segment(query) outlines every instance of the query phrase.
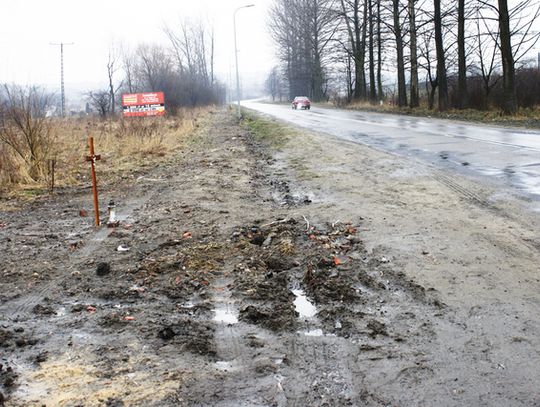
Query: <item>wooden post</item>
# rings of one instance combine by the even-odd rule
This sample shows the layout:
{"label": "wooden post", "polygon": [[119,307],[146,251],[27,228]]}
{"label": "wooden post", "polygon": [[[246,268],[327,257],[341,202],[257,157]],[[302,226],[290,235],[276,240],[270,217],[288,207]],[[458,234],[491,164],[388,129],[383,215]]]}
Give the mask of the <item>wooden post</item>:
{"label": "wooden post", "polygon": [[50,194],[54,194],[55,180],[55,173],[56,159],[49,159],[48,162],[48,167],[49,183],[50,181],[49,188]]}
{"label": "wooden post", "polygon": [[97,179],[95,169],[95,162],[101,159],[101,156],[95,154],[94,147],[93,137],[90,137],[88,141],[89,141],[90,155],[84,158],[91,163],[92,187],[93,191],[93,195],[95,216],[95,225],[100,226],[99,204],[98,200]]}

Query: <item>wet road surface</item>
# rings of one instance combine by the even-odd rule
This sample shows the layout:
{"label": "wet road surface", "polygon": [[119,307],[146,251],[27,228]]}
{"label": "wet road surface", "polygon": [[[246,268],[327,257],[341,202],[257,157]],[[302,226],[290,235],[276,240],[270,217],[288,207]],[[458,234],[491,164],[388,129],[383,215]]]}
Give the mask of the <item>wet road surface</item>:
{"label": "wet road surface", "polygon": [[309,111],[293,110],[287,105],[276,105],[253,101],[243,101],[243,106],[311,130],[330,134],[343,139],[368,145],[378,149],[416,158],[450,170],[464,171],[471,175],[478,175],[501,181],[513,190],[517,190],[536,201],[540,201],[540,131],[471,124],[444,120],[396,115],[322,108],[315,106]]}

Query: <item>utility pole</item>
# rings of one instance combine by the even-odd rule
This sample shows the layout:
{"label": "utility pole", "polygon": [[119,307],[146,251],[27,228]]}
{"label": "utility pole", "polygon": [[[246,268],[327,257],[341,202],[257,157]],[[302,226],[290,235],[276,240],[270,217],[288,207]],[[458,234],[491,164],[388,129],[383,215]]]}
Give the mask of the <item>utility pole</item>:
{"label": "utility pole", "polygon": [[52,43],[49,45],[60,46],[61,68],[61,116],[65,118],[65,99],[64,78],[64,68],[63,55],[64,45],[72,45],[75,43],[66,43],[60,42],[62,43]]}
{"label": "utility pole", "polygon": [[253,4],[247,4],[249,5],[242,6],[235,9],[233,15],[234,42],[235,53],[236,73],[236,81],[237,103],[237,115],[238,119],[241,119],[240,96],[240,81],[239,77],[238,58],[237,42],[236,27],[236,14],[240,9],[252,7],[255,5]]}

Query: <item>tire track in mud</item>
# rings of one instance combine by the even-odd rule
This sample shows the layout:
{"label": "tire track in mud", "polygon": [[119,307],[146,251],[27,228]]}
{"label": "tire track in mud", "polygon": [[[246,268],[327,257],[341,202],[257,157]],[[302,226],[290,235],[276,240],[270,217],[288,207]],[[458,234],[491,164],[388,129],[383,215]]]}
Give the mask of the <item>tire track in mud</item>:
{"label": "tire track in mud", "polygon": [[[361,374],[352,361],[356,360],[347,340],[342,338],[322,336],[318,337],[312,337],[301,334],[288,338],[285,344],[287,351],[287,356],[291,361],[291,367],[284,370],[284,374],[286,378],[283,382],[284,391],[291,407],[302,407],[308,405],[331,405],[348,406],[357,405],[360,392],[358,388],[360,381]],[[296,361],[302,361],[302,365],[297,365]]]}
{"label": "tire track in mud", "polygon": [[[283,402],[290,406],[380,405],[385,395],[373,394],[363,380],[367,373],[366,362],[372,365],[384,365],[391,354],[390,348],[409,339],[416,343],[416,335],[429,340],[433,335],[429,314],[440,313],[443,306],[436,298],[435,294],[407,279],[405,275],[366,253],[356,237],[356,227],[349,225],[335,225],[305,230],[304,224],[291,220],[285,223],[279,220],[260,227],[254,226],[241,228],[240,236],[250,247],[248,263],[236,267],[234,293],[241,301],[240,319],[247,323],[273,332],[273,346],[284,355],[284,362],[278,367],[279,387],[283,389]],[[316,307],[316,316],[306,316],[301,313],[288,314],[286,304],[292,305],[294,297],[290,292],[300,289]],[[410,323],[395,323],[402,319],[402,307],[410,301],[414,304]]]}
{"label": "tire track in mud", "polygon": [[[508,213],[500,210],[493,204],[476,193],[469,188],[460,184],[454,177],[437,172],[431,177],[436,181],[444,185],[474,205],[493,212],[515,222],[516,218]],[[540,253],[540,243],[530,238],[519,235],[514,231],[508,228],[508,233],[515,237],[519,242],[533,252]]]}
{"label": "tire track in mud", "polygon": [[436,181],[444,185],[464,198],[476,205],[484,208],[488,208],[493,209],[493,206],[487,201],[474,192],[467,188],[461,185],[452,177],[439,172],[437,172],[431,177]]}
{"label": "tire track in mud", "polygon": [[[193,406],[246,407],[264,407],[269,405],[284,407],[288,405],[281,384],[278,369],[283,357],[278,351],[281,341],[269,332],[263,332],[256,327],[238,320],[240,299],[233,297],[230,288],[234,280],[227,272],[221,272],[209,288],[213,293],[211,300],[213,305],[214,339],[216,353],[213,362],[204,373],[205,381],[185,389],[186,394],[181,395],[191,402]],[[222,269],[229,270],[232,266],[226,263]],[[214,387],[219,389],[219,393],[211,391]]]}
{"label": "tire track in mud", "polygon": [[214,293],[212,301],[214,305],[214,322],[216,323],[215,336],[217,363],[221,363],[225,366],[231,363],[236,363],[242,366],[246,364],[244,358],[246,354],[245,349],[240,338],[241,333],[238,324],[238,311],[235,303],[231,297],[230,291],[228,287],[232,280],[229,278],[221,278],[216,280],[213,287]]}

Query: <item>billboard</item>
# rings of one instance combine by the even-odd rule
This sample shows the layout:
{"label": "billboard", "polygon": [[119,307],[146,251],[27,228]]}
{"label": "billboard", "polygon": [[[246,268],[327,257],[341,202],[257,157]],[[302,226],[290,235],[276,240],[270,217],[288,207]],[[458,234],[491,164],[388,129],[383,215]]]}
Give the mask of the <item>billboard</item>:
{"label": "billboard", "polygon": [[165,115],[164,94],[163,92],[154,92],[150,93],[122,94],[122,104],[124,117],[145,116],[161,116]]}

